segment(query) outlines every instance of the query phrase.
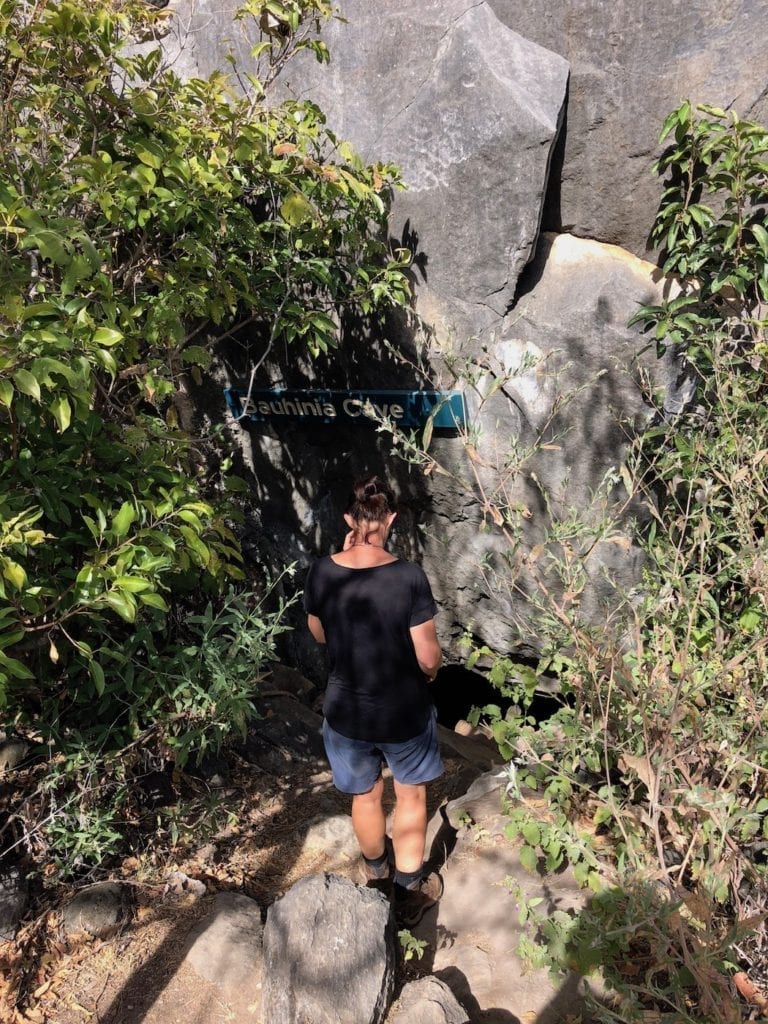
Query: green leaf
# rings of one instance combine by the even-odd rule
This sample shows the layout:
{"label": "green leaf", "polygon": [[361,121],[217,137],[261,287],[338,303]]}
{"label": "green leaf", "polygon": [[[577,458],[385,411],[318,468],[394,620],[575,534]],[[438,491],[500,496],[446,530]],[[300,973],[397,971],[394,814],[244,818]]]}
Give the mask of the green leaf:
{"label": "green leaf", "polygon": [[191,363],[206,368],[210,366],[212,359],[211,353],[206,349],[201,346],[189,346],[182,350],[181,354],[183,362]]}
{"label": "green leaf", "polygon": [[117,539],[121,538],[127,535],[130,527],[137,517],[137,514],[134,505],[127,501],[122,504],[120,509],[114,518],[111,527]]}
{"label": "green leaf", "polygon": [[41,396],[40,385],[36,378],[27,370],[23,369],[19,369],[14,376],[14,381],[19,391],[40,401]]}
{"label": "green leaf", "polygon": [[231,493],[248,493],[250,489],[246,481],[235,475],[230,475],[225,478],[224,485],[226,490]]}
{"label": "green leaf", "polygon": [[201,541],[193,530],[188,526],[182,526],[178,529],[185,539],[188,548],[193,554],[197,563],[205,567],[210,563],[210,552],[206,545]]}
{"label": "green leaf", "polygon": [[60,266],[66,265],[70,259],[64,240],[57,232],[49,229],[41,229],[29,235],[25,244],[25,248],[35,245],[39,250],[42,257]]}
{"label": "green leaf", "polygon": [[150,139],[142,139],[134,144],[134,151],[139,160],[144,164],[156,170],[161,169],[167,156],[166,150],[154,140]]}
{"label": "green leaf", "polygon": [[0,651],[0,669],[4,669],[7,674],[19,679],[33,679],[34,675],[25,665],[16,659],[8,657],[4,652]]}
{"label": "green leaf", "polygon": [[755,223],[750,225],[750,229],[758,243],[764,257],[768,260],[768,231],[760,224]]}
{"label": "green leaf", "polygon": [[119,331],[113,328],[105,327],[100,327],[94,333],[92,341],[98,346],[110,347],[117,344],[123,340],[123,334]]}
{"label": "green leaf", "polygon": [[149,589],[151,585],[147,580],[140,577],[123,575],[116,577],[113,581],[113,585],[118,588],[132,593],[137,593]]}
{"label": "green leaf", "polygon": [[284,200],[280,208],[281,217],[292,227],[298,227],[314,218],[315,212],[314,208],[302,194],[298,193],[294,193]]}
{"label": "green leaf", "polygon": [[157,592],[144,592],[139,594],[139,600],[146,605],[167,613],[169,609],[167,604],[163,598]]}
{"label": "green leaf", "polygon": [[63,433],[70,425],[72,412],[70,404],[66,396],[60,394],[49,404],[49,410],[56,420],[60,432]]}
{"label": "green leaf", "polygon": [[105,688],[105,677],[104,672],[100,664],[96,661],[92,659],[88,665],[90,675],[97,693],[100,697],[103,695]]}
{"label": "green leaf", "polygon": [[537,868],[538,858],[535,849],[528,845],[523,845],[520,849],[519,858],[522,865],[525,869],[531,872],[535,872]]}
{"label": "green leaf", "polygon": [[136,615],[136,606],[135,601],[131,595],[123,591],[112,590],[105,594],[102,599],[127,622],[134,622]]}
{"label": "green leaf", "polygon": [[14,389],[10,380],[8,378],[0,380],[0,403],[9,408],[11,407],[12,403]]}
{"label": "green leaf", "polygon": [[539,826],[534,822],[527,822],[522,829],[522,833],[526,841],[531,847],[535,847],[539,845],[541,840],[541,834]]}
{"label": "green leaf", "polygon": [[26,636],[26,632],[23,630],[17,630],[12,632],[4,634],[0,634],[0,649],[4,649],[13,645]]}
{"label": "green leaf", "polygon": [[23,567],[13,560],[6,558],[3,565],[2,574],[11,584],[17,590],[22,590],[27,584],[27,575]]}

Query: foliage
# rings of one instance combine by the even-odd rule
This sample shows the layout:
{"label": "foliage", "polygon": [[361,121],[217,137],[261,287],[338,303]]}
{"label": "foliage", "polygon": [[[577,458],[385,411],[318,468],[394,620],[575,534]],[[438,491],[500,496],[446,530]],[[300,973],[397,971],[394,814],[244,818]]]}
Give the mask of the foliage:
{"label": "foliage", "polygon": [[[140,781],[147,772],[170,763],[183,770],[193,753],[197,759],[216,750],[233,729],[244,735],[247,723],[255,712],[255,689],[274,653],[277,636],[284,630],[285,601],[269,611],[271,593],[283,582],[278,578],[263,595],[228,593],[217,612],[210,602],[201,614],[189,616],[184,638],[159,652],[152,631],[140,626],[121,651],[114,653],[103,698],[114,720],[119,718],[127,695],[131,695],[127,712],[132,739],[115,749],[115,734],[106,727],[73,730],[59,746],[64,750],[45,765],[37,785],[25,793],[8,815],[6,829],[15,840],[7,844],[9,851],[22,844],[36,862],[55,866],[58,877],[67,877],[104,862],[126,846],[131,821],[140,813],[135,806],[142,803]],[[65,710],[52,703],[44,707],[44,719],[54,722]]]}
{"label": "foliage", "polygon": [[418,939],[407,929],[403,929],[398,931],[397,935],[403,955],[404,962],[408,962],[414,958],[421,959],[427,946],[427,941]]}
{"label": "foliage", "polygon": [[157,39],[167,14],[140,0],[66,0],[60,3],[0,0],[0,705],[18,726],[32,720],[46,733],[96,726],[99,741],[120,747],[157,714],[172,713],[186,672],[192,687],[181,700],[198,701],[200,685],[212,707],[220,701],[223,675],[202,678],[191,654],[183,665],[176,640],[192,622],[187,607],[244,575],[231,510],[220,498],[227,481],[205,467],[204,443],[193,440],[191,391],[214,360],[219,342],[246,326],[260,342],[261,360],[278,341],[315,354],[334,345],[339,312],[350,308],[372,314],[407,297],[402,254],[390,257],[377,236],[397,174],[391,166],[365,166],[347,144],[326,130],[321,112],[311,102],[266,103],[264,89],[295,52],[309,47],[321,61],[329,55],[312,32],[333,10],[325,0],[277,0],[245,4],[236,16],[241,30],[252,35],[253,66],[183,81],[167,66]]}
{"label": "foliage", "polygon": [[[627,447],[625,463],[607,475],[596,521],[577,509],[549,507],[548,535],[534,550],[524,549],[513,484],[534,453],[514,450],[492,465],[476,435],[464,437],[473,489],[485,514],[484,529],[499,532],[507,548],[483,584],[527,602],[535,612],[533,630],[542,656],[535,670],[466,637],[469,667],[484,668],[506,701],[474,712],[473,721],[486,717],[508,763],[509,835],[520,841],[523,865],[555,870],[566,862],[594,893],[585,911],[575,916],[523,901],[520,916],[537,924],[538,937],[525,939],[528,951],[557,970],[600,968],[617,1001],[595,1010],[604,1019],[630,1021],[652,1012],[671,1021],[734,1021],[741,1017],[730,973],[740,966],[758,987],[768,988],[766,931],[768,822],[765,682],[768,638],[768,561],[766,549],[768,414],[766,403],[766,310],[768,306],[768,131],[729,112],[684,104],[666,120],[661,138],[673,137],[656,168],[668,178],[652,239],[663,249],[663,268],[676,282],[664,304],[641,309],[633,321],[653,332],[660,352],[672,345],[695,394],[690,406],[674,418],[664,414],[663,397],[648,388],[649,427]],[[590,622],[580,611],[589,577],[589,557],[597,540],[626,545],[627,509],[637,509],[636,536],[646,558],[642,582],[630,594],[617,591],[608,624]],[[458,486],[464,478],[410,438],[396,438],[396,448],[427,471],[450,474]],[[558,678],[560,707],[543,722],[530,711],[540,675]]]}

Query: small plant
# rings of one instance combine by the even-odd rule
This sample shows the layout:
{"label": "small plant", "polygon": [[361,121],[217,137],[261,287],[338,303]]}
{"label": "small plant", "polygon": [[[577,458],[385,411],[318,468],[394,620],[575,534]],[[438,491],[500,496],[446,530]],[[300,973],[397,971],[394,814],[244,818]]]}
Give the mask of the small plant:
{"label": "small plant", "polygon": [[428,943],[424,940],[417,939],[408,929],[401,929],[397,934],[402,951],[404,961],[407,962],[415,958],[420,960],[423,956]]}

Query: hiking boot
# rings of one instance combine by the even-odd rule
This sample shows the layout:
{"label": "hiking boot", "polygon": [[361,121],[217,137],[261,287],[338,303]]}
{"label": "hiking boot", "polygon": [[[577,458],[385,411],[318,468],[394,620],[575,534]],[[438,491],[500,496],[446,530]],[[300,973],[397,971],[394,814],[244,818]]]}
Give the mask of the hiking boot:
{"label": "hiking boot", "polygon": [[434,870],[424,875],[418,884],[412,889],[396,891],[394,906],[396,920],[400,926],[409,929],[419,923],[426,912],[437,904],[442,896],[444,887],[441,876]]}
{"label": "hiking boot", "polygon": [[387,860],[381,867],[377,868],[370,865],[361,855],[358,872],[361,884],[387,893],[391,887],[393,876],[394,857],[391,839],[387,836],[385,840],[385,851],[387,855]]}

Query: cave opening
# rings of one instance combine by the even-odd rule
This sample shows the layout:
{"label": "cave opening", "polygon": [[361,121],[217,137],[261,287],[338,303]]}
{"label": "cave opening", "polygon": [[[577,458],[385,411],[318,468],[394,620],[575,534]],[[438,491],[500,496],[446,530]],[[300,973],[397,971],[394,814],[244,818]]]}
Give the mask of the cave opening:
{"label": "cave opening", "polygon": [[[437,711],[438,723],[453,731],[460,720],[467,720],[472,708],[493,704],[499,706],[503,716],[517,701],[504,696],[483,674],[470,670],[459,664],[450,664],[441,668],[432,686],[432,695]],[[557,692],[542,692],[536,691],[527,712],[539,724],[550,717],[563,705],[565,698]],[[556,685],[556,681],[547,679],[547,683],[552,688]]]}

